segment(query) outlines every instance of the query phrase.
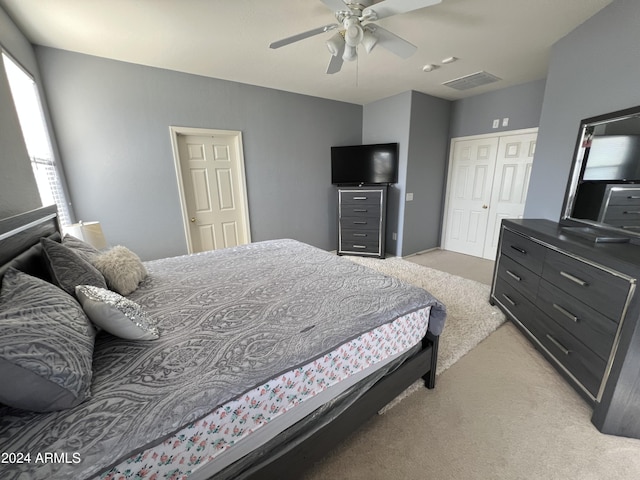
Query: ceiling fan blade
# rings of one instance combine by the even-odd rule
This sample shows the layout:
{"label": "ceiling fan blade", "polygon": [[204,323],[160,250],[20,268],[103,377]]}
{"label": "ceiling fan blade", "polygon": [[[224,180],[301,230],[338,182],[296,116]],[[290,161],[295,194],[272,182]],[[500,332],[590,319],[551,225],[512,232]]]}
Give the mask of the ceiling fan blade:
{"label": "ceiling fan blade", "polygon": [[331,55],[331,58],[326,72],[327,74],[331,74],[338,73],[341,69],[344,61],[342,57],[342,53],[339,55]]}
{"label": "ceiling fan blade", "polygon": [[334,12],[343,11],[349,10],[349,9],[343,0],[322,0],[320,1],[331,10]]}
{"label": "ceiling fan blade", "polygon": [[442,2],[442,0],[384,0],[364,9],[362,15],[369,20],[374,20],[389,17],[398,14],[405,13],[438,4]]}
{"label": "ceiling fan blade", "polygon": [[383,47],[402,58],[409,58],[417,49],[417,47],[409,42],[389,31],[377,25],[370,24],[366,26],[374,33],[378,40],[376,44]]}
{"label": "ceiling fan blade", "polygon": [[340,24],[334,23],[335,24],[330,24],[307,31],[273,42],[269,45],[271,49],[276,49],[301,40],[332,30],[341,26]]}

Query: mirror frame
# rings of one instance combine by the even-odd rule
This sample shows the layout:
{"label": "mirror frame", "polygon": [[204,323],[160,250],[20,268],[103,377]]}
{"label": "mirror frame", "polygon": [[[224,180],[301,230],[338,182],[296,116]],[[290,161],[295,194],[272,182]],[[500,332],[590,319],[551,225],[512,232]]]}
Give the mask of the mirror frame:
{"label": "mirror frame", "polygon": [[595,227],[602,229],[623,233],[628,236],[636,237],[640,237],[640,232],[636,232],[616,227],[608,224],[586,219],[577,218],[572,216],[573,209],[574,209],[578,183],[582,174],[585,152],[584,141],[587,128],[640,115],[640,106],[629,108],[592,117],[581,120],[574,152],[570,174],[565,192],[564,204],[562,208],[560,221],[561,225],[565,225],[576,226],[576,224],[588,227]]}

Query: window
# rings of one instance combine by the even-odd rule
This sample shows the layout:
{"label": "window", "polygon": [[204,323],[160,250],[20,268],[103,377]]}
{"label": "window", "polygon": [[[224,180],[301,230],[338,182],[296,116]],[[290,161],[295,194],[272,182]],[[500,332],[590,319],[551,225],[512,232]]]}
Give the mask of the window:
{"label": "window", "polygon": [[56,162],[53,155],[51,144],[44,118],[42,107],[35,82],[16,62],[3,52],[2,57],[18,117],[40,195],[42,204],[47,205],[56,204],[61,225],[71,225],[70,212]]}

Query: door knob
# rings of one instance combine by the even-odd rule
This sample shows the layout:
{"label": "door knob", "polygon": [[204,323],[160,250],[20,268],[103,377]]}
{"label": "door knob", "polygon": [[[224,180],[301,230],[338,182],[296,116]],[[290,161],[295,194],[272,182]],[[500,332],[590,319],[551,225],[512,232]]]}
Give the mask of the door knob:
{"label": "door knob", "polygon": [[191,217],[190,221],[193,223],[195,223],[196,219],[195,217]]}
{"label": "door knob", "polygon": [[482,206],[483,209],[487,209],[488,208],[488,204],[487,206],[486,204]]}

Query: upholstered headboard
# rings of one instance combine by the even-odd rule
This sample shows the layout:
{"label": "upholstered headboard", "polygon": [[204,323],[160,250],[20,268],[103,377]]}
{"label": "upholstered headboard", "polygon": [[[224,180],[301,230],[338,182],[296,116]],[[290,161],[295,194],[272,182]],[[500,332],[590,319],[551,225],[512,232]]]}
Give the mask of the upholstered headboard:
{"label": "upholstered headboard", "polygon": [[47,206],[21,214],[0,220],[0,281],[6,269],[12,266],[31,275],[50,281],[50,276],[41,252],[40,237],[48,237],[59,241],[61,237],[56,206]]}

